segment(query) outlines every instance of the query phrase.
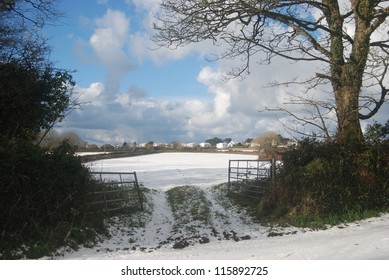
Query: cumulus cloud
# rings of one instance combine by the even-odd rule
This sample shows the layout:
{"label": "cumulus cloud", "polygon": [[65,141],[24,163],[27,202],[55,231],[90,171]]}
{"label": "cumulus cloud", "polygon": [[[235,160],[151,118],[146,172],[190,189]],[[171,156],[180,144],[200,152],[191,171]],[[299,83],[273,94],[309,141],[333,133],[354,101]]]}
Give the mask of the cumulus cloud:
{"label": "cumulus cloud", "polygon": [[131,69],[131,65],[123,48],[127,45],[128,41],[129,26],[129,22],[124,13],[119,11],[108,10],[106,14],[103,17],[96,20],[97,28],[92,36],[91,36],[89,41],[95,53],[98,60],[104,65],[111,69],[117,69],[125,71],[126,70]]}
{"label": "cumulus cloud", "polygon": [[120,87],[120,82],[122,77],[131,70],[135,69],[136,65],[133,59],[129,53],[130,35],[130,22],[124,12],[112,10],[108,9],[104,16],[95,20],[96,28],[89,40],[90,47],[91,47],[98,63],[102,64],[108,71],[106,86],[106,90],[110,93],[114,93],[118,91]]}
{"label": "cumulus cloud", "polygon": [[[266,107],[284,107],[289,100],[291,94],[299,94],[304,89],[299,85],[291,85],[287,87],[269,87],[268,84],[274,81],[285,82],[296,78],[303,80],[320,69],[320,65],[315,63],[301,64],[293,64],[281,59],[274,59],[271,65],[252,65],[251,75],[226,81],[226,73],[240,65],[240,59],[218,61],[201,68],[197,74],[197,81],[207,89],[210,98],[190,97],[183,96],[179,100],[172,98],[156,96],[136,84],[130,85],[126,91],[120,89],[124,75],[146,62],[160,64],[186,58],[190,54],[196,54],[201,60],[207,54],[216,52],[212,42],[204,42],[175,50],[156,49],[151,40],[153,15],[158,9],[158,0],[127,0],[135,7],[143,29],[132,30],[129,18],[123,11],[107,10],[105,15],[95,20],[95,28],[87,43],[93,52],[96,61],[107,69],[107,81],[97,81],[83,88],[76,88],[80,101],[87,102],[83,110],[75,112],[66,119],[66,126],[82,135],[89,143],[111,143],[157,141],[169,142],[174,140],[200,142],[213,137],[225,138],[230,137],[239,141],[254,137],[268,130],[284,133],[283,123],[290,123],[289,117],[276,112],[260,112]],[[329,93],[318,89],[316,98],[328,98]],[[292,111],[303,113],[302,106],[287,107]]]}
{"label": "cumulus cloud", "polygon": [[[92,131],[87,129],[91,127],[98,128],[95,141],[114,142],[124,138],[133,139],[138,142],[151,140],[169,142],[175,140],[200,142],[213,137],[231,137],[236,140],[242,141],[247,138],[254,137],[267,130],[282,131],[282,126],[277,120],[275,114],[260,114],[259,111],[270,104],[274,106],[285,101],[279,98],[286,93],[281,89],[265,88],[266,84],[275,79],[284,79],[290,70],[280,70],[278,65],[269,66],[265,69],[260,67],[253,68],[251,74],[243,79],[235,79],[226,81],[225,77],[227,72],[239,62],[229,61],[221,61],[210,66],[202,67],[196,79],[207,88],[211,98],[207,99],[193,98],[183,98],[179,101],[166,98],[156,98],[151,96],[144,90],[137,85],[133,85],[123,92],[117,91],[111,99],[105,98],[106,90],[103,83],[94,83],[83,89],[78,90],[83,93],[83,99],[91,98],[94,102],[82,112],[83,121],[79,121],[75,115],[71,121],[75,126],[91,135]],[[86,124],[81,127],[78,123]]]}
{"label": "cumulus cloud", "polygon": [[78,86],[75,87],[75,93],[77,97],[77,100],[85,106],[90,105],[101,107],[105,103],[103,93],[105,89],[104,83],[96,82],[96,83],[92,83],[88,88],[82,88]]}

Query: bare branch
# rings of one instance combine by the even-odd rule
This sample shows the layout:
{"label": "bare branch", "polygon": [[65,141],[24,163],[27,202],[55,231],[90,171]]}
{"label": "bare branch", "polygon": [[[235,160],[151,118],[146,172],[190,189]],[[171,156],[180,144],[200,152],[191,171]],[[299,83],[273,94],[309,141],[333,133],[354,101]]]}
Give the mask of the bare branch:
{"label": "bare branch", "polygon": [[[389,56],[389,9],[387,0],[367,0],[349,1],[346,7],[341,0],[233,0],[229,1],[219,0],[162,0],[162,11],[158,16],[154,27],[157,33],[152,39],[159,45],[175,48],[189,44],[209,40],[216,44],[223,44],[223,52],[216,54],[216,59],[240,60],[242,64],[231,71],[232,78],[249,74],[254,55],[258,64],[269,64],[276,56],[295,62],[311,62],[320,63],[325,71],[318,73],[312,78],[306,81],[306,90],[316,90],[317,85],[330,84],[335,98],[334,105],[338,125],[337,140],[341,142],[361,141],[363,137],[359,120],[369,118],[377,113],[385,101],[388,91],[387,79],[383,79],[386,75],[386,63],[384,59],[376,60],[370,53],[378,52],[381,58]],[[380,97],[375,100],[369,98],[364,106],[359,104],[365,97],[363,82],[367,79],[375,80],[375,84],[380,90]],[[321,107],[310,104],[318,118],[321,127],[324,131]],[[369,109],[368,114],[362,114],[360,110]],[[380,70],[378,74],[373,73],[372,69]],[[292,81],[283,84],[303,83]],[[290,117],[297,118],[293,113],[289,112]]]}
{"label": "bare branch", "polygon": [[[280,112],[285,114],[293,119],[295,123],[303,127],[310,126],[318,130],[317,136],[326,140],[327,141],[333,141],[334,137],[329,128],[330,124],[334,122],[332,115],[335,110],[334,105],[330,102],[316,101],[309,97],[299,96],[288,93],[290,97],[289,101],[285,102],[284,105],[296,105],[300,107],[303,107],[302,111],[305,112],[305,115],[300,115],[289,110],[285,108],[279,107],[274,108],[266,107],[262,112]],[[296,129],[288,128],[289,132],[293,131],[298,134],[307,136],[307,134]],[[285,129],[289,125],[283,124]]]}

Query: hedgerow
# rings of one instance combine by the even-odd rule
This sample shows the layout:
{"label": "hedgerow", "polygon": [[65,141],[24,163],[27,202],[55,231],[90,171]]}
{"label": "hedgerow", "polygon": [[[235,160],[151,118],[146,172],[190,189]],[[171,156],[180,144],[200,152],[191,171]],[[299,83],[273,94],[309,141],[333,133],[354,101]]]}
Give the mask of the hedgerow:
{"label": "hedgerow", "polygon": [[287,151],[283,156],[283,164],[276,181],[271,192],[261,200],[258,209],[258,215],[262,218],[272,218],[290,222],[302,219],[308,221],[327,221],[337,217],[337,223],[353,214],[356,218],[367,212],[375,212],[386,211],[389,207],[389,181],[387,175],[389,171],[389,142],[385,142],[373,144],[353,145],[342,145],[334,143],[322,143],[311,140],[300,141],[298,148]]}
{"label": "hedgerow", "polygon": [[[88,225],[85,216],[86,195],[89,188],[93,187],[94,183],[89,174],[88,169],[83,166],[78,158],[73,155],[73,148],[66,142],[62,143],[58,148],[48,151],[30,142],[15,141],[3,143],[0,148],[0,187],[0,203],[1,207],[0,218],[0,258],[38,257],[43,254],[48,254],[60,246],[66,244],[73,238],[77,238],[80,227],[86,229]],[[19,249],[17,254],[13,254],[17,249]]]}

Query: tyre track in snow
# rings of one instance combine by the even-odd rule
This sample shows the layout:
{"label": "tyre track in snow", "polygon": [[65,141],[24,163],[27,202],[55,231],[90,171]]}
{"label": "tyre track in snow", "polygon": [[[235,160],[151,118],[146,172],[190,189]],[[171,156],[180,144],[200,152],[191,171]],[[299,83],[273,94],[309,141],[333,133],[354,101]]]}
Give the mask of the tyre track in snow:
{"label": "tyre track in snow", "polygon": [[151,217],[149,221],[145,225],[144,229],[140,229],[140,231],[137,235],[138,239],[137,245],[144,247],[149,247],[158,248],[167,243],[169,238],[171,234],[174,218],[170,207],[167,201],[166,192],[156,190],[152,190],[153,209]]}

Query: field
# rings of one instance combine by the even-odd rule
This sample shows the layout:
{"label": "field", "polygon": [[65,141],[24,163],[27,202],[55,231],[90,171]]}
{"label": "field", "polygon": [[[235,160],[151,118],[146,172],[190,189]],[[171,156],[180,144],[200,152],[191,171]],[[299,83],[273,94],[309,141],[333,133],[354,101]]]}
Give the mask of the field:
{"label": "field", "polygon": [[97,161],[88,164],[93,171],[128,172],[136,171],[137,173],[139,182],[148,188],[155,188],[161,190],[165,190],[175,186],[186,185],[195,185],[201,187],[207,187],[226,182],[228,179],[228,161],[235,159],[257,159],[256,155],[250,155],[215,153],[161,153],[148,155]]}
{"label": "field", "polygon": [[244,209],[233,204],[226,196],[227,167],[229,159],[255,159],[255,156],[244,155],[193,153],[164,153],[144,156],[98,161],[89,164],[91,169],[97,171],[136,171],[140,182],[145,188],[146,203],[144,212],[137,213],[129,217],[116,217],[109,220],[111,238],[103,239],[94,248],[81,248],[77,251],[63,249],[56,258],[63,259],[237,259],[389,259],[389,214],[384,214],[380,217],[348,224],[344,224],[318,231],[289,227],[265,226],[255,222]]}

